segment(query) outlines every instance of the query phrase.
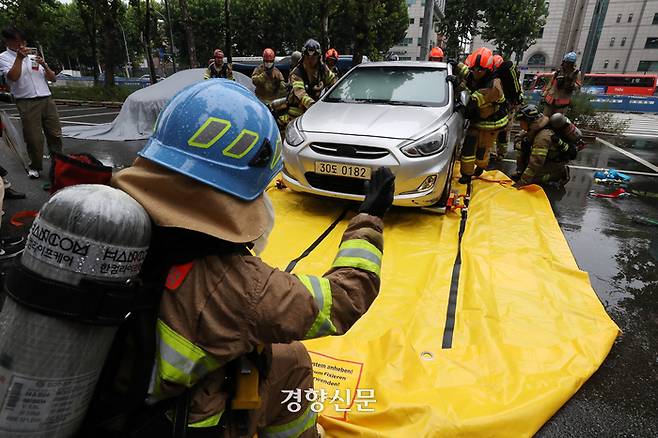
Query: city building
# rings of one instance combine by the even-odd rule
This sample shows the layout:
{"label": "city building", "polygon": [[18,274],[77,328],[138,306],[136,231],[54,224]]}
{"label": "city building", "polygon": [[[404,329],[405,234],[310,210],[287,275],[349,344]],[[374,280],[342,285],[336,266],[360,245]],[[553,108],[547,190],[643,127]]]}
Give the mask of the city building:
{"label": "city building", "polygon": [[[526,50],[519,65],[523,75],[549,72],[558,67],[565,52],[573,51],[577,53],[580,67],[583,72],[601,73],[631,73],[653,71],[658,71],[658,0],[553,0],[545,3],[549,9],[545,25],[535,43]],[[493,45],[484,41],[479,36],[474,38],[472,47],[484,46],[494,49]]]}
{"label": "city building", "polygon": [[579,37],[578,47],[582,54],[582,68],[585,72],[608,73],[628,73],[654,71],[658,71],[658,0],[591,0],[587,2],[581,33]]}
{"label": "city building", "polygon": [[[406,35],[400,43],[390,49],[390,52],[398,55],[400,60],[420,60],[422,33],[424,22],[424,16],[425,0],[406,0],[408,9],[409,20],[409,24]],[[442,19],[444,14],[446,0],[434,0],[434,17],[433,21],[436,22]],[[433,28],[430,34],[430,47],[434,47],[437,42],[437,35]]]}
{"label": "city building", "polygon": [[[564,54],[575,49],[577,37],[580,31],[584,7],[589,0],[554,0],[546,3],[548,13],[545,24],[540,33],[534,45],[524,52],[522,59],[519,64],[523,75],[530,73],[534,74],[551,71],[559,65]],[[472,47],[486,46],[494,50],[495,48],[491,43],[484,41],[477,35],[473,41]]]}

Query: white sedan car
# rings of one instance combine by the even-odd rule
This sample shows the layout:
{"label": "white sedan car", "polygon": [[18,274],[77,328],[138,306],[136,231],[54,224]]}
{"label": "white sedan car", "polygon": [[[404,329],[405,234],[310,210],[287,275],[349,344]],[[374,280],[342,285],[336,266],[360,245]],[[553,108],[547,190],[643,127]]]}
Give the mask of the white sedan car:
{"label": "white sedan car", "polygon": [[445,63],[429,62],[374,62],[358,65],[346,75],[302,116],[289,125],[286,132],[283,150],[284,166],[283,177],[287,186],[294,190],[320,195],[355,200],[364,199],[364,184],[370,177],[372,171],[383,166],[389,167],[396,176],[394,204],[401,206],[443,206],[449,195],[451,177],[459,146],[463,140],[465,120],[459,109],[462,97],[456,97],[449,76],[451,67]]}

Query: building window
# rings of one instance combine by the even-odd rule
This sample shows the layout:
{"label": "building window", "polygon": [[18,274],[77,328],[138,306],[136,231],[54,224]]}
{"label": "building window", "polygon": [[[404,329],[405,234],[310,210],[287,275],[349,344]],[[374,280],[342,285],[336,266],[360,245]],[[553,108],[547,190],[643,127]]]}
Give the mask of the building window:
{"label": "building window", "polygon": [[655,13],[653,17],[652,25],[653,24],[658,24],[658,13]]}
{"label": "building window", "polygon": [[540,27],[539,33],[537,38],[539,39],[543,38],[544,28],[543,26],[541,29]]}
{"label": "building window", "polygon": [[632,22],[633,17],[633,13],[630,13],[628,17],[628,18],[627,22],[630,23]]}
{"label": "building window", "polygon": [[648,61],[644,60],[646,61],[640,61],[638,67],[637,71],[658,71],[658,61]]}
{"label": "building window", "polygon": [[416,3],[416,0],[406,0],[407,6],[410,6]]}
{"label": "building window", "polygon": [[410,18],[409,20],[409,24],[412,25],[415,23],[415,19],[414,18]]}
{"label": "building window", "polygon": [[545,7],[547,12],[546,13],[546,17],[547,17],[549,13],[548,14],[550,2],[545,2]]}
{"label": "building window", "polygon": [[619,67],[620,61],[618,58],[615,62],[614,67],[614,69],[618,69]]}
{"label": "building window", "polygon": [[623,46],[621,47],[625,46],[626,40],[628,38],[624,37],[621,40],[620,46]]}
{"label": "building window", "polygon": [[617,16],[616,23],[620,23],[622,18],[622,14],[618,14]]}
{"label": "building window", "polygon": [[536,53],[531,56],[528,60],[528,65],[531,66],[542,66],[546,65],[546,56],[540,53]]}
{"label": "building window", "polygon": [[658,37],[650,37],[652,38],[647,38],[644,48],[647,49],[649,49],[658,48]]}
{"label": "building window", "polygon": [[615,39],[615,37],[612,37],[610,40],[609,46],[612,47],[614,47]]}
{"label": "building window", "polygon": [[420,47],[422,44],[422,37],[420,37],[419,36],[417,45]]}
{"label": "building window", "polygon": [[425,20],[421,17],[420,19],[419,17],[419,24],[422,28],[423,25],[423,21]]}
{"label": "building window", "polygon": [[413,42],[413,38],[404,38],[401,43],[400,45],[403,46],[407,46]]}
{"label": "building window", "polygon": [[403,57],[399,57],[399,60],[403,61],[407,61],[411,60],[411,57],[407,56],[401,56]]}
{"label": "building window", "polygon": [[605,60],[603,64],[603,68],[606,69],[607,69],[609,64],[609,60]]}

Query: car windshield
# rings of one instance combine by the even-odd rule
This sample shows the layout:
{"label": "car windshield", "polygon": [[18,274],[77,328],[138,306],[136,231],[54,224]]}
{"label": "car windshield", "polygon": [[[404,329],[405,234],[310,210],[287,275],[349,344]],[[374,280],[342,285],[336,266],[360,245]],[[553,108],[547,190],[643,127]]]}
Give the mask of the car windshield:
{"label": "car windshield", "polygon": [[324,100],[330,102],[369,103],[381,104],[437,107],[446,105],[448,100],[447,71],[434,68],[426,68],[390,66],[392,67],[374,67],[358,68],[354,70],[338,84]]}

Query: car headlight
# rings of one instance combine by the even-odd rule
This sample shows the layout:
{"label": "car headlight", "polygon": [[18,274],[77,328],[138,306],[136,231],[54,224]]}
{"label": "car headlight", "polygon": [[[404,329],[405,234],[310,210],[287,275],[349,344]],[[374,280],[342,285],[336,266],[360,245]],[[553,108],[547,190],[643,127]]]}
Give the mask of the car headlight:
{"label": "car headlight", "polygon": [[445,126],[440,129],[423,138],[414,141],[401,147],[401,151],[407,156],[412,158],[428,156],[436,154],[445,149],[448,135],[446,126]]}
{"label": "car headlight", "polygon": [[297,123],[298,119],[296,119],[291,123],[289,123],[286,129],[285,138],[286,142],[291,146],[295,147],[299,145],[304,142],[305,138],[301,132],[297,127]]}

